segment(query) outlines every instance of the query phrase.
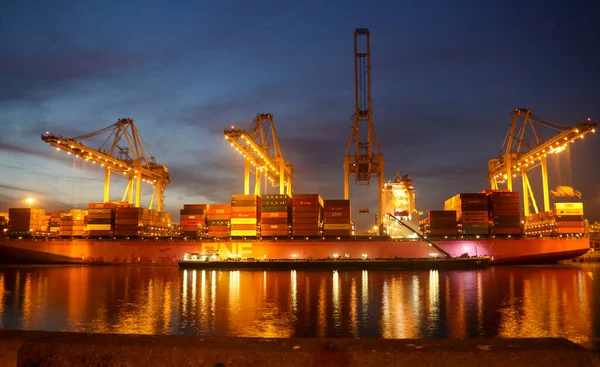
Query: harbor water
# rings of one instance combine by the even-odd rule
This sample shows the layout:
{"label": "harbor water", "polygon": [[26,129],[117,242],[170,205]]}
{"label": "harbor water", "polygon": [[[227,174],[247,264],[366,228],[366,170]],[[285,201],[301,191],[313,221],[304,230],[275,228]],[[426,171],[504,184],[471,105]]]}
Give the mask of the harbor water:
{"label": "harbor water", "polygon": [[0,329],[63,331],[102,333],[233,336],[279,338],[295,337],[440,338],[501,337],[563,337],[591,349],[598,350],[600,337],[600,264],[594,263],[543,266],[496,267],[471,271],[248,271],[182,270],[175,267],[131,266],[41,266],[0,268]]}

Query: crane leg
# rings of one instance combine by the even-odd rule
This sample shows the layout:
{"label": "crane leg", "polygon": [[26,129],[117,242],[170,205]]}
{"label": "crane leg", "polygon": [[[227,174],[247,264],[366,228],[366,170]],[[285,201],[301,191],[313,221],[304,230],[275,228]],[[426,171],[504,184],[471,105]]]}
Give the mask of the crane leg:
{"label": "crane leg", "polygon": [[281,195],[285,194],[285,178],[284,176],[285,168],[284,164],[283,159],[280,159],[279,166],[279,177],[280,193]]}
{"label": "crane leg", "polygon": [[524,215],[526,219],[530,214],[530,213],[529,192],[527,182],[528,184],[528,178],[526,169],[522,169],[522,180],[523,190],[524,210]]}
{"label": "crane leg", "polygon": [[157,205],[157,211],[162,212],[164,209],[164,187],[163,187],[161,182],[159,181],[156,185]]}
{"label": "crane leg", "polygon": [[127,186],[126,186],[124,194],[121,201],[127,201],[127,199],[130,194],[132,182],[132,178],[129,178],[129,180]]}
{"label": "crane leg", "polygon": [[542,181],[543,191],[544,209],[546,212],[551,210],[550,205],[549,195],[548,180],[547,159],[545,156],[541,158]]}
{"label": "crane leg", "polygon": [[132,175],[129,179],[128,189],[129,189],[128,201],[130,205],[133,205],[134,203],[133,199],[134,185],[135,185],[133,176]]}
{"label": "crane leg", "polygon": [[506,176],[507,174],[506,180],[507,184],[507,188],[509,191],[513,191],[512,170],[511,166],[509,165],[511,164],[510,161],[507,164],[507,169]]}
{"label": "crane leg", "polygon": [[255,178],[255,184],[254,195],[260,195],[260,191],[261,181],[260,183],[261,175],[260,170],[256,169]]}
{"label": "crane leg", "polygon": [[533,191],[529,180],[528,175],[526,180],[527,188],[529,191],[529,196],[532,204],[535,211],[535,213],[537,213],[539,212],[538,208]]}
{"label": "crane leg", "polygon": [[135,206],[139,208],[140,207],[141,197],[141,190],[142,180],[141,171],[136,174],[136,178],[135,197]]}
{"label": "crane leg", "polygon": [[250,162],[249,160],[245,160],[244,167],[244,195],[249,195],[250,174]]}
{"label": "crane leg", "polygon": [[104,197],[103,201],[104,203],[108,203],[109,201],[110,181],[110,170],[107,166],[105,172],[104,191]]}

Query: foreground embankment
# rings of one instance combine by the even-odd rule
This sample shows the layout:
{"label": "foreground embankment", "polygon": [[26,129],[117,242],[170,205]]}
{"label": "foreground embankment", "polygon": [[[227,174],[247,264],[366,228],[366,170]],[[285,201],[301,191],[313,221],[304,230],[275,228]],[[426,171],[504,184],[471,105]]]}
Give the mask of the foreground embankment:
{"label": "foreground embankment", "polygon": [[0,366],[181,366],[185,365],[206,366],[397,366],[508,366],[600,366],[600,359],[598,354],[563,339],[488,339],[478,338],[462,340],[436,339],[405,340],[373,339],[311,339],[305,338],[267,339],[218,337],[122,335],[19,331],[0,331]]}

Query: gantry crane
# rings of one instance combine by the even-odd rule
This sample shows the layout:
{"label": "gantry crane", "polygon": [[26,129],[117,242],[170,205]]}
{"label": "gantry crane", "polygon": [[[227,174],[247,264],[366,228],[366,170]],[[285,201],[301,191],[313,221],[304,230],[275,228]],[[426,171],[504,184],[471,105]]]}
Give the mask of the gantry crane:
{"label": "gantry crane", "polygon": [[[551,211],[550,204],[548,182],[547,162],[546,155],[551,154],[556,154],[564,150],[569,144],[591,132],[595,132],[597,124],[588,119],[573,127],[566,127],[532,114],[530,109],[519,108],[514,110],[511,114],[511,123],[498,157],[489,161],[488,178],[492,189],[498,189],[498,183],[507,183],[507,190],[513,190],[513,176],[522,175],[524,206],[525,217],[531,214],[530,208],[531,204],[536,214],[538,212],[538,208],[529,179],[529,170],[541,165],[544,207],[544,211]],[[559,132],[554,136],[547,139],[543,135],[542,126]]]}
{"label": "gantry crane", "polygon": [[237,151],[244,156],[245,160],[244,171],[244,195],[250,194],[250,173],[252,172],[255,177],[255,182],[254,195],[261,195],[261,178],[263,177],[271,182],[274,187],[279,186],[280,194],[286,194],[291,196],[293,191],[293,177],[292,166],[289,162],[285,162],[276,132],[272,114],[258,114],[251,125],[244,129],[236,129],[234,125],[224,131],[224,136]]}
{"label": "gantry crane", "polygon": [[[42,141],[77,157],[101,166],[105,168],[104,195],[104,203],[109,202],[110,179],[111,171],[129,178],[122,200],[133,204],[133,197],[135,191],[135,206],[140,208],[141,190],[142,182],[150,183],[155,189],[148,209],[153,208],[156,201],[156,211],[162,211],[164,207],[164,192],[170,181],[167,167],[156,163],[155,159],[151,154],[146,144],[140,135],[131,118],[124,118],[105,128],[80,136],[72,138],[67,138],[47,132],[41,137]],[[109,135],[97,150],[84,145],[82,141],[107,134]],[[126,144],[118,145],[124,140]]]}
{"label": "gantry crane", "polygon": [[352,130],[344,160],[344,198],[348,201],[350,194],[349,189],[350,175],[354,173],[356,185],[368,186],[373,175],[377,175],[378,209],[377,223],[381,230],[384,217],[383,208],[384,158],[375,131],[372,120],[371,75],[370,46],[370,33],[368,29],[361,28],[354,31],[354,69],[355,91],[355,109]]}

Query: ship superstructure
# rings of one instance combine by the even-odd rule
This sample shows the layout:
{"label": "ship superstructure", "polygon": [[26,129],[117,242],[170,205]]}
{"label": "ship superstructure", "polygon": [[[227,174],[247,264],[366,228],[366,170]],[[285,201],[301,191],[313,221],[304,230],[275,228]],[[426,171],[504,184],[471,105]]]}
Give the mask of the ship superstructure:
{"label": "ship superstructure", "polygon": [[[419,213],[416,208],[415,193],[415,189],[413,185],[413,181],[406,175],[402,176],[397,172],[394,179],[384,184],[383,191],[383,213],[391,213],[396,217],[404,222],[410,227],[418,231],[419,227]],[[415,234],[407,228],[394,221],[390,221],[389,218],[383,218],[383,222],[387,233],[393,238],[416,238]]]}

